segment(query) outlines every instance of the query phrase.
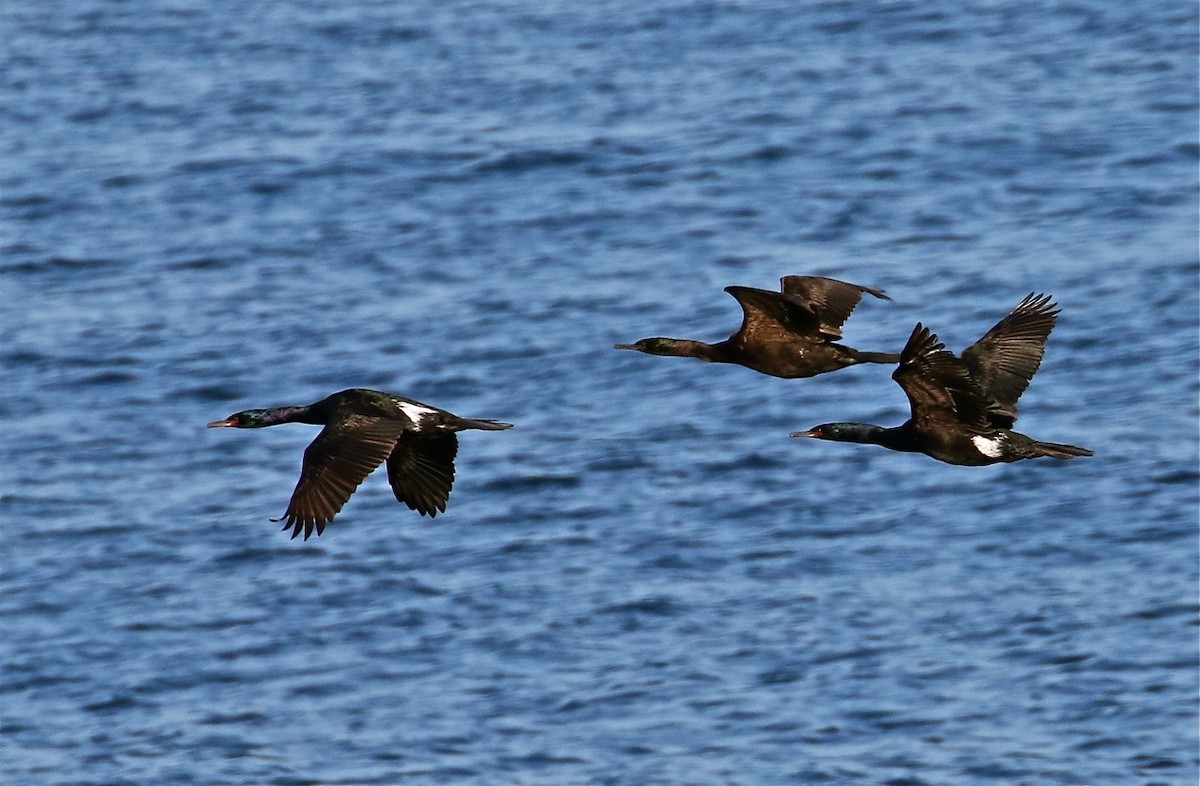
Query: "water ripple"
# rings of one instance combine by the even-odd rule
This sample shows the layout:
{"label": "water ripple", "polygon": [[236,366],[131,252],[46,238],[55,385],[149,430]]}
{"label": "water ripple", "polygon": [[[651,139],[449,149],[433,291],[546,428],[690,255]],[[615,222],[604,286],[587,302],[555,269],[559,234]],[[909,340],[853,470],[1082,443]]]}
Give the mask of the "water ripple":
{"label": "water ripple", "polygon": [[[3,365],[0,608],[7,626],[0,647],[0,781],[62,783],[723,783],[1196,782],[1197,440],[1200,367],[1195,160],[1196,9],[1145,2],[1099,5],[896,3],[868,12],[850,3],[532,4],[265,4],[256,15],[231,15],[218,4],[166,3],[152,8],[87,0],[72,5],[16,4],[6,20],[0,211]],[[919,320],[961,350],[1030,290],[1052,292],[1064,307],[1040,370],[1022,401],[1022,431],[1095,448],[1088,461],[960,469],[867,446],[798,443],[787,432],[834,419],[901,423],[908,405],[886,368],[861,367],[809,380],[775,380],[739,368],[611,350],[612,344],[654,334],[720,341],[740,318],[726,284],[774,287],[783,273],[816,273],[887,288],[894,302],[863,305],[845,327],[850,345],[896,348]],[[314,427],[216,434],[203,424],[241,408],[306,402],[354,384],[383,388],[467,414],[516,422],[510,433],[461,436],[451,508],[431,521],[396,503],[381,472],[368,479],[322,538],[291,541],[266,520],[287,502]]]}

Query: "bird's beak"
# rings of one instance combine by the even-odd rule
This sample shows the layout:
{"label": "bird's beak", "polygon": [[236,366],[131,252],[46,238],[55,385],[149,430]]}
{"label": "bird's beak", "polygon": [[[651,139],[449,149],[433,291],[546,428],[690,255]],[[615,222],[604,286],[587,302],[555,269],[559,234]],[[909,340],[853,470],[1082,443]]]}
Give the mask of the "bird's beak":
{"label": "bird's beak", "polygon": [[820,438],[820,434],[813,430],[803,431],[793,432],[788,436],[795,438],[807,437],[808,438]]}
{"label": "bird's beak", "polygon": [[236,420],[232,417],[223,420],[211,422],[207,424],[207,428],[236,427]]}
{"label": "bird's beak", "polygon": [[635,350],[636,348],[633,344],[623,344],[619,343],[614,345],[614,349],[618,349]]}

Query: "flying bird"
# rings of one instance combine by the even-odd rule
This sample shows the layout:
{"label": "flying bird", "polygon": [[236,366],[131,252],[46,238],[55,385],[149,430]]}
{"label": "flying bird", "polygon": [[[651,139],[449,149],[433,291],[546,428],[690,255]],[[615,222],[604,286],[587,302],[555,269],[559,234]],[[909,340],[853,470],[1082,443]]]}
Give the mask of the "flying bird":
{"label": "flying bird", "polygon": [[949,464],[977,466],[1041,457],[1065,459],[1094,455],[1093,451],[1076,446],[1039,441],[1011,429],[1017,418],[1016,402],[1039,367],[1044,353],[1044,346],[1059,313],[1049,296],[1031,294],[960,357],[951,354],[930,330],[918,322],[901,354],[899,365],[892,375],[910,400],[911,418],[893,429],[865,423],[826,423],[790,436],[879,445],[896,451],[919,452]]}
{"label": "flying bird", "polygon": [[632,344],[616,344],[614,348],[634,350],[653,355],[693,357],[710,362],[741,365],[764,374],[784,378],[805,378],[862,363],[893,364],[899,362],[899,354],[860,351],[836,342],[842,338],[842,326],[866,293],[880,299],[891,300],[882,290],[822,277],[792,275],[781,278],[781,292],[742,286],[729,286],[724,289],[737,300],[744,313],[740,328],[726,340],[713,344],[693,340],[656,337],[642,339]]}
{"label": "flying bird", "polygon": [[245,410],[208,424],[209,428],[258,428],[287,423],[306,423],[325,427],[304,451],[301,475],[283,517],[285,531],[291,527],[293,539],[303,531],[305,541],[315,532],[320,536],[365,477],[386,461],[388,478],[396,499],[422,515],[433,517],[444,511],[455,476],[454,462],[458,447],[456,432],[468,429],[505,430],[513,425],[490,420],[461,418],[446,411],[392,394],[368,389],[346,389],[307,406],[290,406]]}

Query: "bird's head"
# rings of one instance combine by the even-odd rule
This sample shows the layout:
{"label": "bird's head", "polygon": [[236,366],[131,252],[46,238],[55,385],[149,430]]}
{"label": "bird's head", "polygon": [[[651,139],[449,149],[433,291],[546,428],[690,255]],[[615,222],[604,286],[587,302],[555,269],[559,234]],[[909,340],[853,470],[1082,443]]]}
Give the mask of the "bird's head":
{"label": "bird's head", "polygon": [[835,434],[837,430],[837,424],[822,424],[805,431],[792,432],[790,436],[794,438],[798,438],[802,437],[807,438],[822,439],[837,438],[827,436],[828,431],[832,430]]}
{"label": "bird's head", "polygon": [[672,356],[681,354],[680,349],[683,342],[677,339],[659,337],[643,338],[632,344],[616,344],[613,348],[632,350],[654,355]]}
{"label": "bird's head", "polygon": [[872,438],[882,430],[880,427],[868,424],[838,422],[817,425],[806,431],[792,432],[790,437],[801,437],[846,442],[875,442]]}
{"label": "bird's head", "polygon": [[207,428],[229,427],[234,428],[258,428],[273,425],[276,421],[269,417],[270,410],[258,409],[252,409],[235,413],[225,419],[208,423]]}

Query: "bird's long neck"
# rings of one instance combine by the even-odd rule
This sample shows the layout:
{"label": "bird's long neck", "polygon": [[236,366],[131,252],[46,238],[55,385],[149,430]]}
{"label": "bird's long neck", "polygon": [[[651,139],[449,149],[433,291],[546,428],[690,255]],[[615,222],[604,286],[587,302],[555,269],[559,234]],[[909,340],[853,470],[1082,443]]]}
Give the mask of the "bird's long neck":
{"label": "bird's long neck", "polygon": [[710,362],[732,362],[731,353],[732,345],[727,341],[711,344],[689,339],[670,339],[670,354],[675,355],[696,358]]}
{"label": "bird's long neck", "polygon": [[887,428],[873,424],[855,423],[839,423],[834,433],[826,432],[826,439],[837,441],[878,445],[895,451],[913,452],[917,450],[906,436],[905,426]]}
{"label": "bird's long neck", "polygon": [[837,441],[865,444],[883,444],[885,429],[879,425],[859,423],[840,423],[836,425],[836,429],[827,429],[825,438]]}
{"label": "bird's long neck", "polygon": [[261,419],[266,426],[295,422],[318,425],[323,425],[328,421],[323,413],[317,411],[314,405],[308,406],[283,406],[266,409],[262,411]]}

